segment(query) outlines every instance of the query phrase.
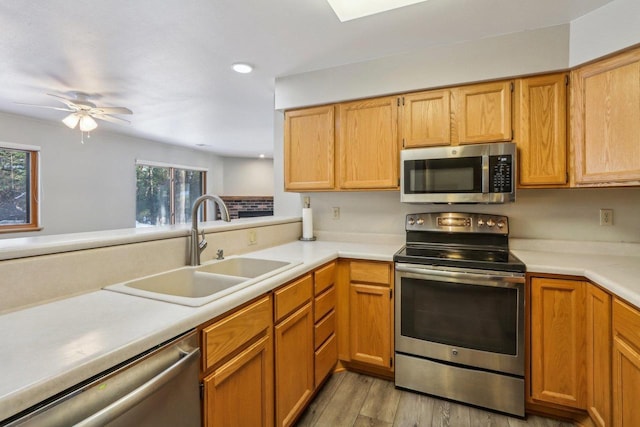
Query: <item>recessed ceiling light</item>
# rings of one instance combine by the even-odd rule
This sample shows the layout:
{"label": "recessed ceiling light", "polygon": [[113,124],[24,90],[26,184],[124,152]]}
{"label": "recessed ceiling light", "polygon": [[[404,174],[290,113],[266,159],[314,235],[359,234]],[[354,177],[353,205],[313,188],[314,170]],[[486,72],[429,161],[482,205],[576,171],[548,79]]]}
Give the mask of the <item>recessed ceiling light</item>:
{"label": "recessed ceiling light", "polygon": [[265,158],[265,154],[261,154],[260,153],[259,158]]}
{"label": "recessed ceiling light", "polygon": [[232,65],[232,69],[237,72],[240,73],[244,74],[252,72],[253,68],[251,65],[244,63],[236,63]]}
{"label": "recessed ceiling light", "polygon": [[426,1],[427,0],[378,0],[374,1],[370,0],[327,0],[340,20],[342,22],[343,22],[379,13],[414,4]]}

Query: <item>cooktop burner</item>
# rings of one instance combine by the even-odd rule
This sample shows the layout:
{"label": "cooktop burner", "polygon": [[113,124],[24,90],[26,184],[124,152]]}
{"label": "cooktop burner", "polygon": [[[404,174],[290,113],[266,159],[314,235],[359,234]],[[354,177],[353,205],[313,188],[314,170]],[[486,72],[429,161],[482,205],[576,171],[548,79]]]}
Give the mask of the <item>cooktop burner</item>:
{"label": "cooktop burner", "polygon": [[394,261],[414,264],[463,268],[483,269],[499,271],[518,272],[525,272],[526,266],[519,259],[509,252],[508,245],[508,218],[504,216],[462,213],[423,213],[407,215],[406,224],[407,239],[406,246],[394,255]]}

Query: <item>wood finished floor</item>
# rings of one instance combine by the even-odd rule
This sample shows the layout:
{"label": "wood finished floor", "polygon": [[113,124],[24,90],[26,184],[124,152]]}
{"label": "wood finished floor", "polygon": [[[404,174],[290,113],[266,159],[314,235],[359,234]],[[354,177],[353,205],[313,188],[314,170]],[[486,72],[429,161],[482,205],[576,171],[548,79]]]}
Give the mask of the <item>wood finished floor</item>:
{"label": "wood finished floor", "polygon": [[396,389],[392,382],[350,372],[334,373],[309,406],[296,425],[300,427],[359,427],[364,426],[437,427],[573,427],[571,424],[537,416],[528,416],[526,420],[522,420],[416,393]]}

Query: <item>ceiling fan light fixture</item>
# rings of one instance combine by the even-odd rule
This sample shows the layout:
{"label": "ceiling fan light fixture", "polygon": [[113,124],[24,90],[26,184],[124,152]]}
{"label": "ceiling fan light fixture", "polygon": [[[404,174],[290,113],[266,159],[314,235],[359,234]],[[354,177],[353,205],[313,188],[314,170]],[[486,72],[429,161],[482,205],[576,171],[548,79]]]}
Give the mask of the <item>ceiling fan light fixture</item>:
{"label": "ceiling fan light fixture", "polygon": [[61,121],[65,124],[65,125],[71,129],[74,129],[77,125],[80,120],[80,116],[76,113],[72,113],[68,115]]}
{"label": "ceiling fan light fixture", "polygon": [[83,132],[89,132],[97,128],[97,123],[91,116],[87,115],[82,116],[79,121],[80,126],[80,130]]}

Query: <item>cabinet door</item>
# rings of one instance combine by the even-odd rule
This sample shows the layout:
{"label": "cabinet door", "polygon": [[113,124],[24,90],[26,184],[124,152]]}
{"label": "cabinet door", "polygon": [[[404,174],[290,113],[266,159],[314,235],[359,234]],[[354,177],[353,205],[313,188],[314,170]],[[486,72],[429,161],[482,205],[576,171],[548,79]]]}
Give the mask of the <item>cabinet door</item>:
{"label": "cabinet door", "polygon": [[600,427],[610,426],[611,385],[611,296],[594,285],[588,284],[586,295],[587,360],[587,409],[593,421]]}
{"label": "cabinet door", "polygon": [[275,346],[276,360],[275,364],[276,402],[276,426],[290,426],[304,409],[314,390],[314,344],[313,333],[314,329],[312,307],[310,302],[275,326]]}
{"label": "cabinet door", "polygon": [[387,368],[391,368],[391,291],[389,287],[351,283],[350,288],[350,360]]}
{"label": "cabinet door", "polygon": [[340,130],[338,140],[340,164],[339,169],[340,188],[347,189],[397,189],[399,185],[398,179],[399,159],[398,153],[397,118],[397,97],[387,97],[339,104],[339,126]]}
{"label": "cabinet door", "polygon": [[313,190],[329,190],[335,187],[334,170],[334,106],[324,106],[315,108],[291,111],[285,112],[284,153],[284,160],[285,190],[290,191]]}
{"label": "cabinet door", "polygon": [[268,335],[263,337],[204,379],[204,399],[205,403],[204,418],[204,425],[225,427],[232,426],[245,427],[264,426],[273,426],[273,407],[274,403],[273,388],[273,365],[272,338]]}
{"label": "cabinet door", "polygon": [[533,278],[531,292],[531,377],[532,399],[586,410],[586,361],[585,356],[586,342],[584,306],[585,300],[584,283],[579,281],[539,278]]}
{"label": "cabinet door", "polygon": [[410,94],[402,96],[402,105],[400,123],[400,129],[404,148],[446,145],[451,144],[450,90],[437,90]]}
{"label": "cabinet door", "polygon": [[621,301],[615,299],[613,305],[613,327],[614,331],[613,350],[613,379],[612,383],[613,393],[613,425],[617,427],[623,427],[640,426],[640,312]]}
{"label": "cabinet door", "polygon": [[640,181],[640,48],[593,64],[579,68],[572,73],[572,104],[571,131],[574,154],[574,176],[576,185],[603,184],[610,183],[616,185],[637,185]]}
{"label": "cabinet door", "polygon": [[454,93],[456,98],[455,122],[457,140],[458,144],[510,141],[512,137],[511,114],[511,81],[506,81],[466,86],[456,89]]}
{"label": "cabinet door", "polygon": [[564,186],[567,182],[567,136],[566,126],[567,108],[566,90],[567,74],[558,74],[520,79],[516,82],[515,129],[515,141],[519,149],[519,185],[524,186]]}

